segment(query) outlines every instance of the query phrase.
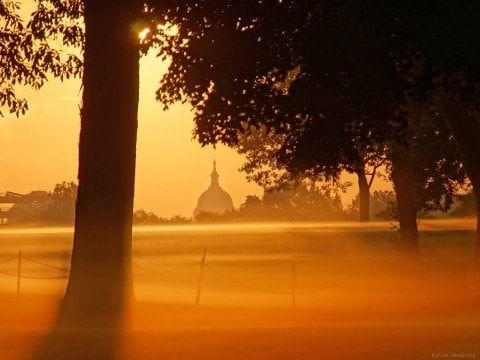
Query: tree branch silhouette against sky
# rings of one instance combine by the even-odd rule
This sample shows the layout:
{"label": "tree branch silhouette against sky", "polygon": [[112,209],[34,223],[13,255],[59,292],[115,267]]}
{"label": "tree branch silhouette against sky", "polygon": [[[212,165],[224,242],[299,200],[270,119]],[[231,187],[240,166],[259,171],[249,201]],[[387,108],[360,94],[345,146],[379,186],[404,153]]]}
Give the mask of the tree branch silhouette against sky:
{"label": "tree branch silhouette against sky", "polygon": [[[238,172],[244,161],[235,151],[219,144],[215,150],[211,147],[202,148],[192,137],[193,123],[193,114],[188,104],[174,104],[167,112],[155,99],[155,93],[169,61],[160,62],[154,51],[141,58],[140,78],[139,131],[135,208],[144,208],[155,212],[162,216],[178,215],[191,216],[197,197],[208,185],[212,159],[217,158],[223,186],[231,193],[235,205],[242,203],[248,194],[261,194],[261,188],[245,180],[244,174]],[[0,122],[0,140],[10,155],[1,162],[4,170],[0,174],[1,191],[27,192],[36,189],[49,189],[56,183],[76,178],[77,143],[79,127],[78,115],[81,90],[79,79],[61,81],[51,78],[39,92],[21,86],[16,92],[29,100],[29,109],[25,115],[19,118],[6,112]],[[27,16],[33,8],[34,0],[28,0],[21,3],[22,15]],[[344,200],[347,204],[357,192],[355,184],[348,191]],[[380,181],[373,185],[375,189],[391,188],[389,184]],[[159,176],[168,168],[170,177]],[[21,152],[13,151],[17,146],[23,148]],[[355,182],[353,177],[347,176],[345,180]],[[199,180],[192,184],[192,175]],[[172,153],[176,156],[159,156]],[[18,173],[25,174],[20,179]]]}
{"label": "tree branch silhouette against sky", "polygon": [[[235,204],[239,205],[247,194],[260,194],[261,190],[255,184],[247,183],[243,175],[237,171],[243,160],[234,151],[223,146],[202,148],[197,142],[192,140],[193,116],[189,106],[180,104],[174,106],[168,111],[163,111],[163,107],[155,99],[155,93],[162,75],[165,71],[168,63],[156,58],[155,54],[151,53],[141,59],[140,87],[138,169],[135,207],[148,209],[164,216],[172,216],[178,214],[188,216],[192,214],[198,195],[208,186],[212,160],[216,156],[223,185],[230,190]],[[27,192],[36,189],[49,189],[57,182],[76,179],[79,122],[78,117],[80,94],[80,80],[67,80],[62,83],[57,79],[50,79],[39,92],[26,88],[19,87],[16,93],[28,99],[29,109],[25,115],[19,118],[6,112],[0,122],[0,140],[10,155],[2,163],[4,170],[0,175],[1,191]],[[22,5],[22,14],[27,15],[33,7],[33,1],[24,1]],[[161,175],[167,168],[170,174],[168,178]],[[22,152],[13,151],[18,146],[22,147]],[[191,183],[192,177],[198,178],[197,182]],[[162,156],[169,153],[176,156]],[[15,174],[25,174],[20,178]]]}

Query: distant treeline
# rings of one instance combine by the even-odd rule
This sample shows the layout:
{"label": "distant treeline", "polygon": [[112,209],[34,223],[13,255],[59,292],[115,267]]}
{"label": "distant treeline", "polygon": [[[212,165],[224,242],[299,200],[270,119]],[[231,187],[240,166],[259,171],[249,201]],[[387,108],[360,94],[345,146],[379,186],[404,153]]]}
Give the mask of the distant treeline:
{"label": "distant treeline", "polygon": [[[342,204],[339,194],[330,190],[317,187],[309,187],[302,185],[292,189],[286,190],[268,191],[261,197],[254,195],[248,195],[238,209],[229,211],[223,214],[207,213],[201,213],[194,217],[187,217],[178,215],[168,218],[159,216],[153,212],[142,209],[135,211],[133,215],[133,225],[158,225],[200,223],[272,221],[354,221],[358,219],[359,207],[359,195],[345,208]],[[44,201],[30,204],[20,203],[15,205],[5,213],[10,224],[42,223],[55,224],[73,224],[75,215],[75,203],[77,191],[77,185],[73,182],[63,182],[56,185],[52,192],[45,192]],[[395,195],[393,191],[383,190],[373,192],[370,197],[370,219],[375,220],[393,221],[397,219]],[[424,218],[445,217],[467,217],[476,215],[474,195],[470,192],[464,195],[457,196],[455,203],[450,212],[446,213],[425,212],[420,215]]]}
{"label": "distant treeline", "polygon": [[[358,196],[346,209],[342,204],[340,194],[316,187],[307,187],[302,185],[294,189],[266,192],[261,198],[257,196],[247,196],[246,201],[236,210],[229,211],[224,214],[201,213],[195,217],[195,221],[202,223],[207,222],[231,222],[272,221],[354,221],[358,219],[359,205]],[[390,191],[375,191],[371,196],[370,200],[371,204],[370,209],[372,219],[381,220],[396,220],[396,206],[394,193]]]}
{"label": "distant treeline", "polygon": [[[309,188],[301,186],[293,190],[283,190],[267,192],[261,197],[250,194],[238,209],[225,212],[224,214],[209,213],[203,212],[193,218],[186,218],[178,215],[168,219],[160,217],[153,213],[143,210],[139,210],[134,213],[134,224],[140,225],[161,224],[243,222],[292,221],[357,221],[359,211],[359,200],[357,196],[347,208],[343,207],[339,195],[323,191],[317,188]],[[394,191],[382,190],[372,192],[370,199],[370,216],[371,220],[396,221],[398,217]],[[469,193],[458,197],[451,212],[446,213],[424,212],[419,216],[423,218],[448,217],[466,217],[475,215],[475,205],[473,195]]]}
{"label": "distant treeline", "polygon": [[172,217],[168,218],[161,217],[152,212],[144,210],[145,209],[141,209],[134,212],[133,217],[133,221],[134,225],[159,225],[166,224],[164,225],[171,224],[188,224],[193,222],[192,218],[185,217],[180,215],[176,215]]}

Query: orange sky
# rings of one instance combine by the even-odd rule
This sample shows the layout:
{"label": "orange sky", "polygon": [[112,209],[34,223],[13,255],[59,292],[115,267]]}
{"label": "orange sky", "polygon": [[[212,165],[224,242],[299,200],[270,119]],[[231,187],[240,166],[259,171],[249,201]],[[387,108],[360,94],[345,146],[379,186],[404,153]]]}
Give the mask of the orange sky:
{"label": "orange sky", "polygon": [[[199,195],[209,185],[212,160],[216,157],[222,186],[230,193],[236,206],[243,202],[246,195],[251,193],[260,194],[261,190],[254,184],[248,183],[238,169],[242,163],[242,158],[232,150],[221,146],[214,150],[210,147],[202,149],[198,143],[192,140],[193,116],[188,105],[176,105],[166,112],[162,111],[162,106],[154,100],[155,91],[162,72],[166,68],[156,57],[150,56],[142,59],[141,66],[141,88],[140,93],[136,193],[135,208],[143,208],[154,211],[164,216],[171,216],[176,214],[191,215]],[[24,91],[29,100],[30,110],[27,115],[18,119],[13,116],[8,116],[0,120],[0,141],[3,147],[0,176],[0,192],[9,191],[25,192],[34,189],[51,189],[55,183],[65,180],[76,180],[79,122],[78,109],[80,96],[79,87],[80,81],[72,80],[62,83],[55,80],[49,83],[38,93],[31,91]]]}
{"label": "orange sky", "polygon": [[[208,187],[213,158],[216,157],[221,186],[231,194],[235,206],[240,205],[247,194],[261,194],[261,189],[253,183],[248,183],[238,169],[244,160],[232,150],[220,145],[215,151],[211,148],[201,148],[199,144],[192,139],[193,116],[189,106],[179,104],[164,112],[160,104],[155,101],[154,94],[162,74],[166,69],[167,65],[152,55],[143,58],[141,62],[138,147],[137,152],[137,171],[135,209],[142,208],[153,211],[162,216],[171,216],[177,214],[190,216],[196,205],[196,200],[202,191]],[[29,100],[30,110],[27,115],[20,118],[9,116],[0,119],[0,141],[2,148],[0,179],[0,192],[9,191],[24,192],[36,189],[51,190],[56,182],[76,179],[78,149],[80,80],[70,80],[62,83],[57,80],[52,80],[38,93],[26,89],[21,90]],[[357,192],[353,186],[345,197],[347,201]],[[386,185],[377,183],[382,187]]]}

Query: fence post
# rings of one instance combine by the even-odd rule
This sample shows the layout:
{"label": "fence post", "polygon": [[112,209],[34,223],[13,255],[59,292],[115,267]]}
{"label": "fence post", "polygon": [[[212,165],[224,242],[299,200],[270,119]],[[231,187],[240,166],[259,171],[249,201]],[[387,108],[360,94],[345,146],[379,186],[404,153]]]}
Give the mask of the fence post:
{"label": "fence post", "polygon": [[202,286],[204,270],[206,259],[207,247],[204,247],[204,250],[202,260],[200,264],[200,268],[198,280],[196,298],[196,307],[199,307],[200,301],[200,297]]}
{"label": "fence post", "polygon": [[21,251],[19,251],[18,254],[18,259],[17,276],[17,295],[21,294],[20,293],[20,288],[21,270],[21,257],[22,259]]}
{"label": "fence post", "polygon": [[292,308],[294,308],[295,310],[296,304],[296,268],[295,263],[292,259],[291,266],[291,281],[292,299]]}

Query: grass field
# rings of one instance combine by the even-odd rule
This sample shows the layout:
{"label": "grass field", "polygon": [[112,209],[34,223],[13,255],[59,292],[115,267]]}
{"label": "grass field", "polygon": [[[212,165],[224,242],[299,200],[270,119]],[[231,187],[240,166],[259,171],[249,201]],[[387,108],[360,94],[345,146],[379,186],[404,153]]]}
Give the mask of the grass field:
{"label": "grass field", "polygon": [[[406,262],[400,260],[394,246],[396,234],[389,223],[355,224],[266,224],[171,226],[135,228],[133,266],[137,303],[134,307],[128,335],[120,348],[123,359],[237,359],[430,358],[437,355],[480,357],[480,315],[479,272],[472,265],[474,222],[470,220],[437,221],[421,222],[422,255],[420,261]],[[0,359],[27,358],[51,326],[59,299],[65,287],[68,272],[46,266],[68,268],[72,235],[70,228],[1,228],[0,233],[0,261],[22,252],[21,272],[26,278],[21,279],[20,296],[16,296],[17,282],[16,276],[0,275]],[[203,248],[208,247],[199,309],[194,307]],[[15,275],[18,264],[15,258],[0,265],[1,271]]]}

